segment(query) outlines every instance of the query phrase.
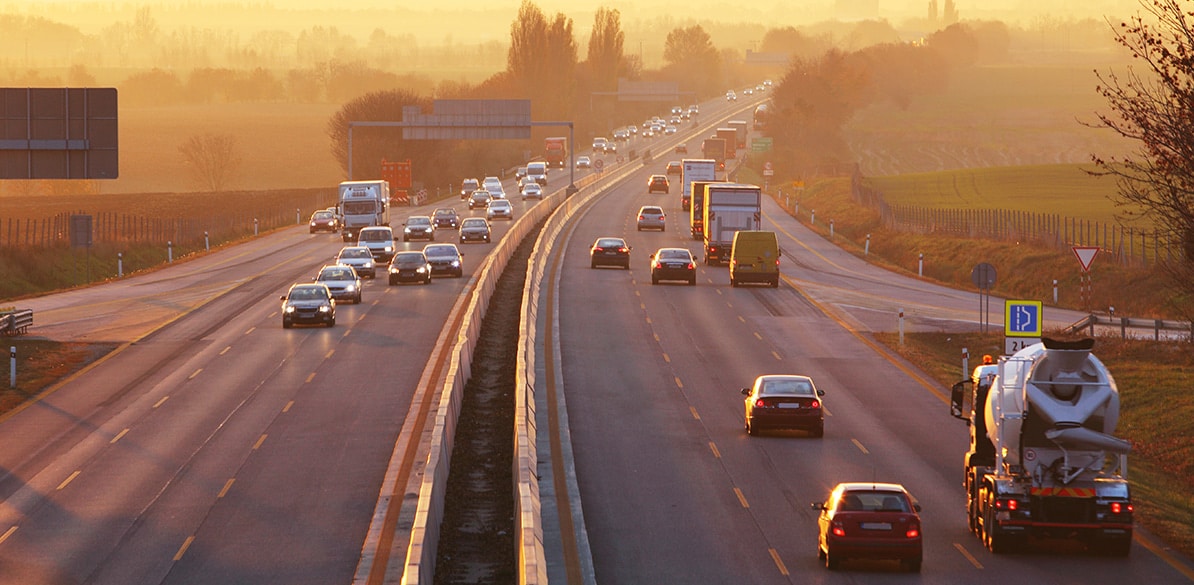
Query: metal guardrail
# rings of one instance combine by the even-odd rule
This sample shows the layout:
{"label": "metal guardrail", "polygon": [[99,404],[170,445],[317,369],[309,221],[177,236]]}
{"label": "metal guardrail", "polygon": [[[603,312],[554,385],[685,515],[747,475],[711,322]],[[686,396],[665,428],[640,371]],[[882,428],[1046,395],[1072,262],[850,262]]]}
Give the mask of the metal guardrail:
{"label": "metal guardrail", "polygon": [[0,334],[7,336],[13,336],[26,333],[28,329],[33,323],[33,309],[18,309],[9,311],[0,312]]}
{"label": "metal guardrail", "polygon": [[1189,334],[1189,340],[1194,340],[1194,322],[1173,321],[1169,320],[1102,316],[1093,313],[1062,330],[1064,333],[1071,334],[1077,333],[1083,330],[1088,330],[1090,335],[1094,335],[1096,326],[1120,327],[1121,337],[1125,339],[1129,338],[1129,331],[1153,330],[1153,340],[1160,340],[1162,331],[1171,332],[1181,332]]}

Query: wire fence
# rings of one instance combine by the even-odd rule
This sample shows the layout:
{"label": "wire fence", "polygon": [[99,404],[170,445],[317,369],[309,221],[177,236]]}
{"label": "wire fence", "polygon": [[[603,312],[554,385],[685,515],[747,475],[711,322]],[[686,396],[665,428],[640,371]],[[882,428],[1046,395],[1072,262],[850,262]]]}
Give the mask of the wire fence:
{"label": "wire fence", "polygon": [[250,206],[197,218],[170,218],[111,212],[62,212],[46,218],[0,218],[0,246],[11,249],[52,247],[71,244],[71,217],[77,215],[91,215],[90,244],[147,244],[171,242],[181,246],[199,244],[208,239],[212,241],[228,241],[259,232],[304,222],[310,213],[336,204],[336,190],[320,190],[302,195],[284,204]]}
{"label": "wire fence", "polygon": [[935,208],[913,205],[893,205],[886,202],[881,191],[866,184],[865,178],[857,172],[852,175],[852,193],[856,202],[878,210],[884,226],[892,230],[929,234],[943,234],[1021,242],[1032,242],[1068,252],[1073,246],[1098,246],[1101,255],[1108,255],[1121,265],[1131,267],[1144,267],[1161,262],[1181,260],[1184,254],[1182,237],[1172,232],[1140,230],[1111,223],[1054,214],[1044,214],[1012,210],[963,208],[959,209]]}

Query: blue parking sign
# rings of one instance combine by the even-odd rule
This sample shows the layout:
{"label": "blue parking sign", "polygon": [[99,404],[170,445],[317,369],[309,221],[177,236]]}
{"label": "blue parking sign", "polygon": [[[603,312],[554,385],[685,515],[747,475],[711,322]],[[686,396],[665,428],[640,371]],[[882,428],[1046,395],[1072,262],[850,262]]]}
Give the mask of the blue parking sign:
{"label": "blue parking sign", "polygon": [[1042,333],[1042,302],[1038,301],[1014,300],[1006,300],[1004,320],[1005,328],[1005,336],[1012,337],[1040,337]]}

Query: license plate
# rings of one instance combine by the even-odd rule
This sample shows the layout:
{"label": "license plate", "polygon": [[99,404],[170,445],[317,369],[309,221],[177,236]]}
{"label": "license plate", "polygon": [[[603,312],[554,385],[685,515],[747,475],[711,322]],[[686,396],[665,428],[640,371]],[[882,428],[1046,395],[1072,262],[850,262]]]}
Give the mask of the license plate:
{"label": "license plate", "polygon": [[781,403],[777,406],[782,409],[797,409],[801,408],[801,405],[797,403]]}
{"label": "license plate", "polygon": [[891,530],[892,526],[891,523],[881,522],[865,522],[860,524],[860,528],[864,530],[884,530],[886,531]]}
{"label": "license plate", "polygon": [[667,264],[667,268],[672,269],[681,269],[686,267],[686,265],[684,264]]}

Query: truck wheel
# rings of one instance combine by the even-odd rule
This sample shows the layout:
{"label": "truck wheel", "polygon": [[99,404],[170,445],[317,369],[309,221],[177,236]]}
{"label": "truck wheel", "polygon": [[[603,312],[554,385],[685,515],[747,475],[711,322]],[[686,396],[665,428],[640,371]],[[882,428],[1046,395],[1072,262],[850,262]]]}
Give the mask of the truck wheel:
{"label": "truck wheel", "polygon": [[994,511],[994,502],[992,498],[988,503],[985,509],[983,521],[983,540],[986,547],[991,552],[998,555],[1010,553],[1013,548],[1013,538],[1007,535],[999,534],[995,528]]}

